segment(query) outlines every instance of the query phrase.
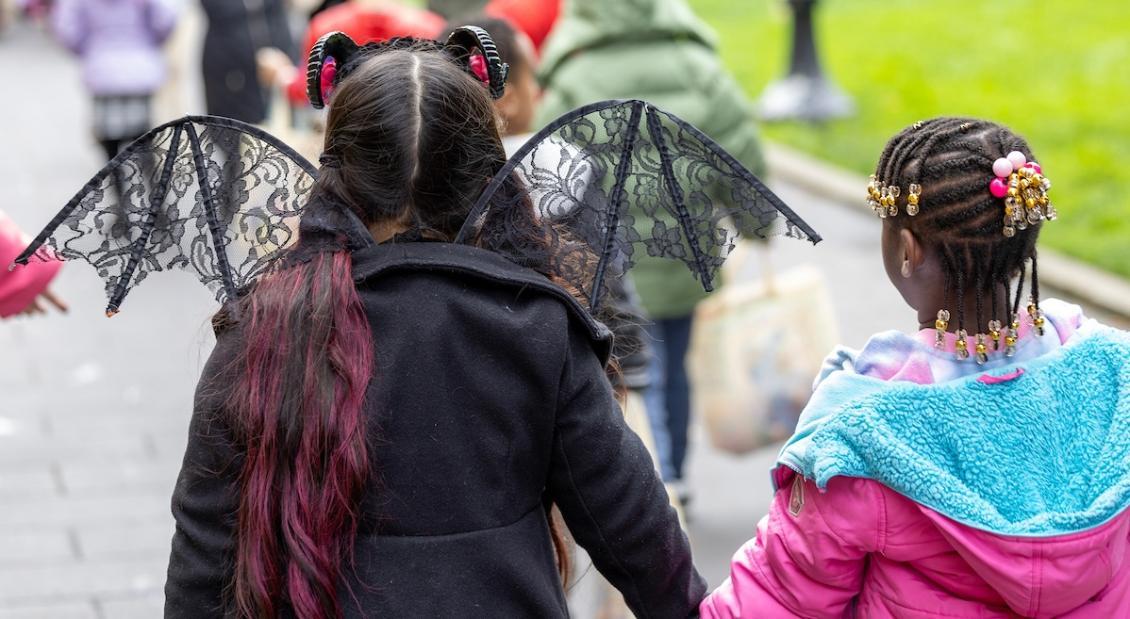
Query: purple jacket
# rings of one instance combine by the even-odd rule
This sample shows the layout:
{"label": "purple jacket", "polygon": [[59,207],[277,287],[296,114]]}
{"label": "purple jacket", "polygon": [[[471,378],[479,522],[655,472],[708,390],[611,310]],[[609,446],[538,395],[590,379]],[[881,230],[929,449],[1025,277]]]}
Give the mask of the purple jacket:
{"label": "purple jacket", "polygon": [[84,82],[92,94],[105,96],[150,94],[159,88],[165,78],[165,70],[161,46],[174,27],[176,18],[175,0],[58,0],[53,17],[53,28],[59,40],[82,59]]}

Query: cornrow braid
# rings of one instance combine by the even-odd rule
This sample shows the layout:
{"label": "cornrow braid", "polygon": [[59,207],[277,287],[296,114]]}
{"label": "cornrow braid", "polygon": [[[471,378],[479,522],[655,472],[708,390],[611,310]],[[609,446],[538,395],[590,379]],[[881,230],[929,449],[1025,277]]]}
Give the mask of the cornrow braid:
{"label": "cornrow braid", "polygon": [[[1002,126],[985,120],[954,117],[940,117],[916,123],[900,132],[887,143],[876,167],[875,177],[881,183],[902,188],[898,212],[888,217],[891,225],[909,229],[940,256],[943,272],[945,304],[955,310],[957,331],[965,329],[967,295],[974,295],[975,333],[983,334],[994,320],[1009,326],[1019,311],[1026,262],[1031,261],[1032,276],[1030,294],[1033,318],[1039,316],[1039,293],[1036,269],[1036,243],[1041,224],[1033,224],[1009,237],[1004,234],[1004,201],[992,195],[988,184],[994,177],[993,162],[1013,151],[1019,151],[1030,161],[1035,159],[1025,139]],[[917,215],[909,216],[904,205],[910,184],[921,186]],[[1004,308],[999,307],[997,294],[1004,289]],[[989,314],[985,314],[985,294],[990,295]],[[1019,281],[1014,295],[1010,283],[1019,275]]]}

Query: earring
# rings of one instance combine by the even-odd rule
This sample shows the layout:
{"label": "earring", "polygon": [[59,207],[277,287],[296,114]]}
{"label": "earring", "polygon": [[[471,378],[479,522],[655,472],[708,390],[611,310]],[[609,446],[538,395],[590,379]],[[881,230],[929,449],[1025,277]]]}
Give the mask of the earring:
{"label": "earring", "polygon": [[1019,324],[1018,315],[1014,313],[1010,322],[1008,331],[1005,337],[1006,350],[1005,353],[1007,357],[1012,357],[1015,353],[1018,334]]}
{"label": "earring", "polygon": [[938,311],[937,318],[935,323],[936,337],[935,347],[939,349],[944,348],[945,336],[948,326],[948,322],[950,318],[950,314],[947,310],[943,309]]}
{"label": "earring", "polygon": [[987,360],[987,346],[985,342],[985,335],[982,333],[976,333],[976,339],[975,346],[976,360],[979,365],[983,365]]}
{"label": "earring", "polygon": [[908,260],[903,260],[901,267],[901,275],[905,278],[909,278],[911,274],[910,264]]}
{"label": "earring", "polygon": [[968,335],[966,329],[959,329],[956,333],[955,349],[957,360],[966,360],[969,356],[967,339]]}
{"label": "earring", "polygon": [[995,319],[988,322],[989,330],[989,336],[993,343],[993,347],[994,351],[999,350],[1000,346],[1001,330],[1001,322]]}

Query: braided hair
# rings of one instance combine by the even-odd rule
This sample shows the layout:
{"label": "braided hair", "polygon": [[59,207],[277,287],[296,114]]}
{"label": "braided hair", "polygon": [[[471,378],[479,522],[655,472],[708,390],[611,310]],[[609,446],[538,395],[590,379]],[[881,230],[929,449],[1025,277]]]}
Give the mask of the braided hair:
{"label": "braided hair", "polygon": [[[1006,127],[988,121],[968,118],[942,117],[915,123],[892,138],[883,150],[874,176],[887,184],[907,188],[913,183],[921,186],[919,210],[913,217],[906,213],[904,192],[903,208],[889,218],[897,228],[907,228],[940,256],[945,280],[944,297],[948,306],[955,307],[958,331],[965,329],[966,295],[975,294],[976,331],[980,332],[991,319],[1011,324],[1018,313],[1024,280],[1025,262],[1031,261],[1031,303],[1038,313],[1039,294],[1036,243],[1041,223],[1031,224],[1009,236],[1004,235],[1004,201],[990,193],[989,182],[994,177],[993,162],[1013,151],[1019,151],[1030,161],[1035,159],[1026,141]],[[996,291],[1001,287],[1005,292],[1005,308],[999,308]],[[990,297],[990,308],[985,308],[984,296],[987,291]],[[1014,294],[1010,284],[1019,275]],[[1002,321],[1001,309],[1008,313]]]}

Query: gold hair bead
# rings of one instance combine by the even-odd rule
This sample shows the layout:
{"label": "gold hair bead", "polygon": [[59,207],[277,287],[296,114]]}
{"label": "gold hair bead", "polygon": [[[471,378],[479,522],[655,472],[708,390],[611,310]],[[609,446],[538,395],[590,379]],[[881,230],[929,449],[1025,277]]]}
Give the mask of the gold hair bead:
{"label": "gold hair bead", "polygon": [[1043,336],[1045,331],[1045,319],[1042,312],[1035,303],[1034,301],[1030,301],[1027,311],[1031,319],[1037,335]]}
{"label": "gold hair bead", "polygon": [[989,321],[988,325],[989,329],[989,336],[993,343],[993,349],[998,351],[1000,347],[1001,331],[1002,326],[1000,321],[995,319]]}
{"label": "gold hair bead", "polygon": [[985,342],[985,335],[982,333],[977,333],[975,346],[976,360],[979,365],[983,365],[987,360],[987,346]]}
{"label": "gold hair bead", "polygon": [[908,188],[907,205],[906,211],[909,216],[916,216],[919,211],[919,198],[921,191],[921,186],[915,183],[911,183]]}
{"label": "gold hair bead", "polygon": [[943,309],[938,311],[937,318],[935,322],[936,338],[935,347],[939,349],[944,348],[945,334],[948,328],[948,322],[950,318],[950,314],[948,310]]}
{"label": "gold hair bead", "polygon": [[1019,318],[1014,312],[1005,337],[1006,350],[1005,353],[1007,357],[1012,357],[1015,353],[1018,338]]}
{"label": "gold hair bead", "polygon": [[966,360],[969,356],[967,339],[968,335],[965,329],[959,329],[956,334],[955,347],[956,356],[958,360]]}

